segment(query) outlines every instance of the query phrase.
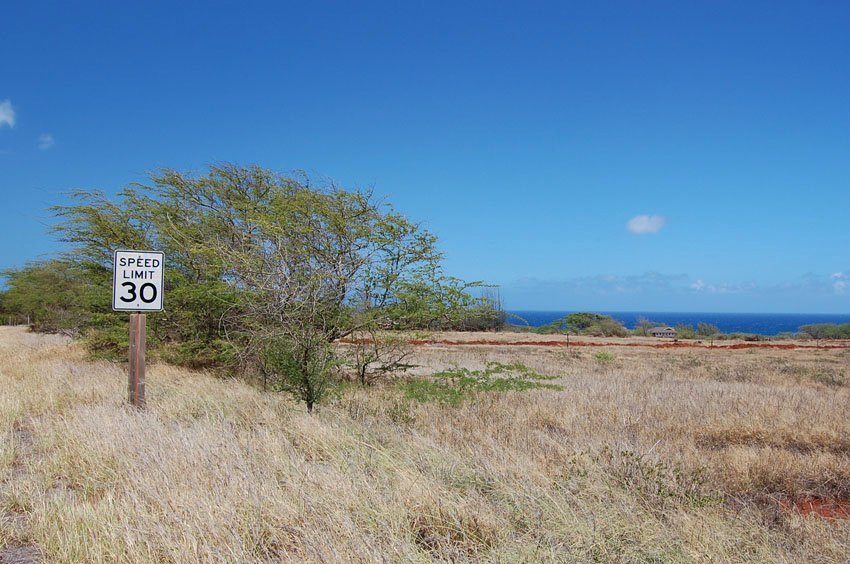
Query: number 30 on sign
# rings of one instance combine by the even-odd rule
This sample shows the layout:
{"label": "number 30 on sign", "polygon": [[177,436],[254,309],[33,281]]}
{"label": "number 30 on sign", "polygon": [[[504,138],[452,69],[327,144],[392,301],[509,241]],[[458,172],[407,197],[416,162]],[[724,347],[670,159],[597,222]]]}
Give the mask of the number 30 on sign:
{"label": "number 30 on sign", "polygon": [[113,299],[112,309],[116,311],[163,311],[163,252],[152,251],[116,250],[114,254]]}

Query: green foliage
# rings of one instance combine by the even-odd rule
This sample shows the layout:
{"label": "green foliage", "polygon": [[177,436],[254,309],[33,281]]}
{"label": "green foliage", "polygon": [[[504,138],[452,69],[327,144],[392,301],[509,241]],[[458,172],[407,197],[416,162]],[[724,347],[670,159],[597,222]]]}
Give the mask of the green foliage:
{"label": "green foliage", "polygon": [[543,334],[560,334],[567,333],[611,337],[624,337],[629,334],[625,327],[618,321],[609,316],[596,313],[584,312],[576,312],[535,329],[535,332]]}
{"label": "green foliage", "polygon": [[593,357],[598,361],[602,363],[608,363],[612,362],[615,358],[614,354],[608,351],[602,350],[594,353]]}
{"label": "green foliage", "polygon": [[679,339],[684,339],[688,340],[695,339],[699,336],[691,324],[678,324],[675,326],[676,336]]}
{"label": "green foliage", "polygon": [[496,362],[489,362],[484,370],[473,370],[458,368],[439,372],[426,379],[412,379],[402,382],[399,386],[408,398],[423,402],[433,401],[456,405],[476,393],[489,392],[523,391],[540,388],[562,390],[560,386],[546,382],[556,377],[542,375],[520,363],[505,364]]}
{"label": "green foliage", "polygon": [[[192,340],[164,343],[156,349],[156,357],[172,364],[198,369],[213,369],[237,365],[239,358],[239,348],[233,342],[218,338],[212,338],[203,340]],[[121,352],[126,355],[126,349]]]}
{"label": "green foliage", "polygon": [[83,337],[83,342],[91,355],[95,358],[115,361],[126,360],[128,355],[129,340],[128,327],[126,323],[116,324],[115,325],[103,327],[88,330]]}
{"label": "green foliage", "polygon": [[335,358],[329,343],[320,339],[312,341],[308,339],[270,342],[264,350],[263,363],[263,370],[272,376],[273,387],[279,391],[288,392],[306,404],[308,413],[312,413],[314,406],[324,398],[331,387],[328,375],[335,362]]}
{"label": "green foliage", "polygon": [[799,328],[801,334],[805,337],[816,339],[850,339],[850,324],[814,324],[810,325],[804,325]]}
{"label": "green foliage", "polygon": [[599,323],[610,319],[612,318],[596,313],[580,312],[570,314],[564,318],[565,323],[567,327],[576,331],[582,331],[590,329]]}
{"label": "green foliage", "polygon": [[[356,332],[395,328],[493,328],[505,322],[500,300],[491,295],[473,296],[470,290],[486,287],[480,283],[467,283],[443,274],[435,237],[365,191],[346,191],[332,184],[316,188],[303,176],[287,177],[257,166],[213,165],[205,175],[190,175],[166,168],[151,175],[147,182],[129,185],[114,200],[97,191],[74,191],[71,204],[52,208],[59,220],[54,230],[73,248],[64,259],[8,274],[10,290],[3,295],[2,307],[33,313],[38,328],[84,334],[93,352],[109,357],[125,348],[127,338],[115,328],[126,324],[126,316],[110,312],[112,253],[121,248],[162,250],[165,255],[165,313],[149,315],[148,340],[152,355],[194,367],[221,366],[247,374],[272,371],[286,389],[313,405],[321,395],[330,342]],[[379,352],[370,365],[390,365]]]}
{"label": "green foliage", "polygon": [[458,405],[465,399],[465,395],[469,392],[449,384],[444,381],[439,381],[423,378],[414,378],[406,381],[399,385],[404,394],[407,399],[415,400],[423,403],[432,402],[454,405]]}
{"label": "green foliage", "polygon": [[79,264],[64,260],[51,260],[29,264],[21,269],[4,271],[7,289],[2,295],[2,308],[4,313],[17,315],[21,318],[29,318],[32,326],[35,330],[46,332],[60,332],[78,336],[84,327],[103,322],[100,316],[110,311],[110,281],[99,268],[84,264]]}
{"label": "green foliage", "polygon": [[712,337],[717,335],[721,333],[718,327],[712,324],[701,322],[699,322],[697,326],[697,334],[701,337]]}

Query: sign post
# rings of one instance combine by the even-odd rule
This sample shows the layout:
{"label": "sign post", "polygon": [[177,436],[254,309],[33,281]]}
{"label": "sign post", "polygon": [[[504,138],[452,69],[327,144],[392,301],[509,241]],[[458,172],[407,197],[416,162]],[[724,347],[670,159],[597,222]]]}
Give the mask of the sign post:
{"label": "sign post", "polygon": [[113,287],[113,311],[131,311],[129,322],[129,365],[128,398],[130,405],[141,408],[145,408],[145,363],[146,341],[146,311],[163,311],[163,252],[152,251],[116,250],[114,254]]}
{"label": "sign post", "polygon": [[128,393],[129,403],[136,407],[145,408],[145,363],[146,341],[146,314],[131,313],[129,324],[129,370]]}

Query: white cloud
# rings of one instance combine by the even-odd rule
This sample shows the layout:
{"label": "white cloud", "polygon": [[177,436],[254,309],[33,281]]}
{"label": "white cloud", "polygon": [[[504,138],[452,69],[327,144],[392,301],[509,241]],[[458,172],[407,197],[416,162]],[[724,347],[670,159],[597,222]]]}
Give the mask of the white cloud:
{"label": "white cloud", "polygon": [[704,290],[707,286],[703,280],[699,279],[693,283],[689,286],[692,290],[700,291]]}
{"label": "white cloud", "polygon": [[628,230],[635,234],[657,233],[666,225],[667,221],[666,217],[655,215],[639,215],[627,221],[627,226]]}
{"label": "white cloud", "polygon": [[55,145],[55,140],[52,134],[46,133],[39,136],[38,141],[38,149],[45,150],[49,149]]}
{"label": "white cloud", "polygon": [[753,283],[740,283],[740,284],[724,282],[716,283],[707,283],[701,279],[698,279],[688,286],[692,291],[714,294],[738,294],[750,292],[758,290],[758,286]]}
{"label": "white cloud", "polygon": [[8,100],[0,101],[0,127],[7,124],[10,128],[15,126],[15,112],[10,100],[6,99]]}

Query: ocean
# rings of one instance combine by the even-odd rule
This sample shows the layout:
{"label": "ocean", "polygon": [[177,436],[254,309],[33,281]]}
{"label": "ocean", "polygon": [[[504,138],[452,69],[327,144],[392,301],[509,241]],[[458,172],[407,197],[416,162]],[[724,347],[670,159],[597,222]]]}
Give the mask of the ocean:
{"label": "ocean", "polygon": [[[674,327],[678,324],[692,325],[695,329],[698,322],[705,322],[716,326],[722,333],[750,333],[771,336],[787,332],[796,333],[801,325],[828,323],[843,324],[850,323],[850,314],[772,314],[735,313],[662,312],[597,312],[612,317],[623,323],[629,329],[634,329],[639,319],[645,319]],[[509,311],[508,313],[523,319],[509,318],[509,322],[516,325],[525,325],[524,320],[532,327],[538,327],[568,315],[571,311]]]}

